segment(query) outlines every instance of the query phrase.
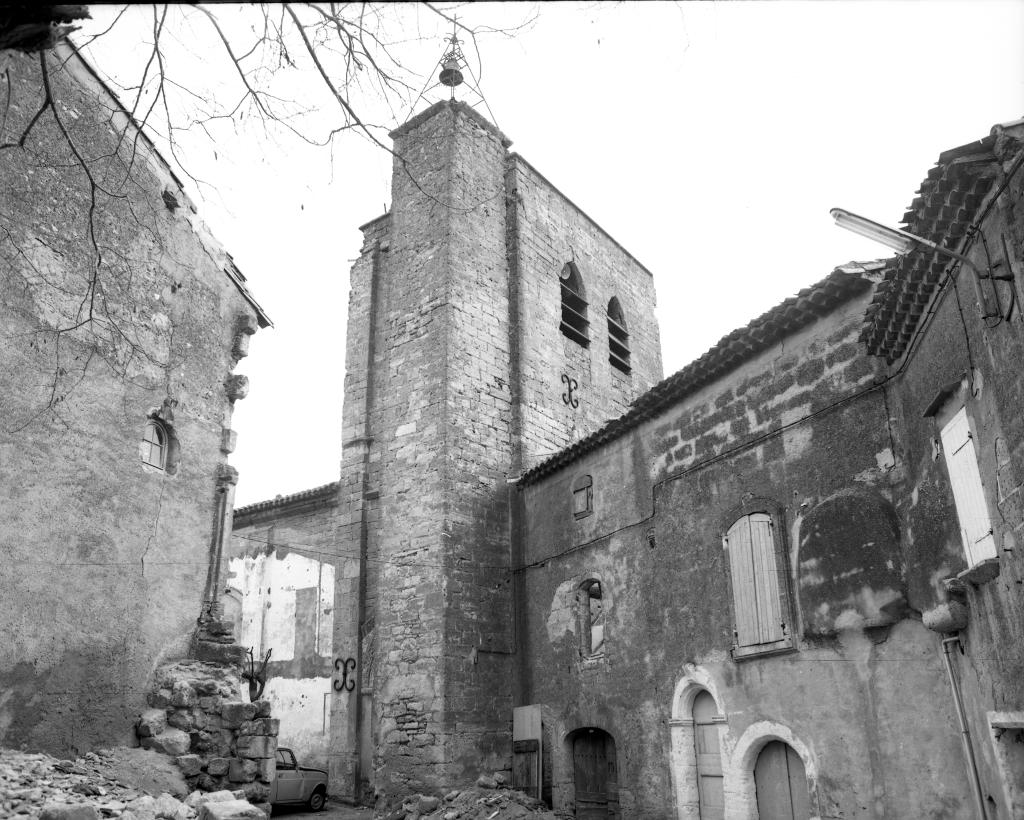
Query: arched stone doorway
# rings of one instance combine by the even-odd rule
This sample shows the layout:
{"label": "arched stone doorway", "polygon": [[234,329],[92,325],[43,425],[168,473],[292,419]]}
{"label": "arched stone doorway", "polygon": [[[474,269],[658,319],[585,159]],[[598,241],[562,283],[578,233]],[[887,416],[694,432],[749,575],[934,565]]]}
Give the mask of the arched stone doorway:
{"label": "arched stone doorway", "polygon": [[568,738],[572,753],[576,814],[577,820],[601,820],[618,817],[618,785],[615,743],[611,735],[601,729],[588,727],[574,731]]}
{"label": "arched stone doorway", "polygon": [[759,820],[810,820],[810,805],[805,768],[800,757],[792,747],[778,739],[765,744],[758,755],[754,770],[754,776]]}

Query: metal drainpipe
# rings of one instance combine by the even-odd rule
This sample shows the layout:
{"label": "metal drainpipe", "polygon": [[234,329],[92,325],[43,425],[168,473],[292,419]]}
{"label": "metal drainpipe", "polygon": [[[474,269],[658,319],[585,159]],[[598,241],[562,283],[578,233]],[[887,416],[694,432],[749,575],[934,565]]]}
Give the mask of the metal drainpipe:
{"label": "metal drainpipe", "polygon": [[942,640],[943,657],[957,713],[961,734],[961,738],[968,764],[968,771],[972,784],[980,820],[985,820],[986,816],[984,797],[977,765],[970,738],[970,734],[964,709],[959,685],[952,664],[949,647],[952,642],[961,647],[960,636],[956,635]]}

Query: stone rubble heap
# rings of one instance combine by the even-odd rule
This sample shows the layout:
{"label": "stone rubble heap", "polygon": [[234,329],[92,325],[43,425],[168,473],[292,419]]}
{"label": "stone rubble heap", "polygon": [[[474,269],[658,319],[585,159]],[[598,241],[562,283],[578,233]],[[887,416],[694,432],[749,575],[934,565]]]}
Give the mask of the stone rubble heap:
{"label": "stone rubble heap", "polygon": [[190,788],[208,792],[240,789],[251,802],[262,805],[268,812],[269,784],[273,782],[279,721],[270,717],[269,701],[245,702],[240,699],[241,683],[233,668],[195,660],[173,662],[157,671],[154,690],[148,696],[149,709],[143,713],[136,728],[141,746],[174,757]]}
{"label": "stone rubble heap", "polygon": [[384,820],[481,820],[516,820],[523,817],[532,820],[557,820],[561,815],[551,812],[542,801],[506,787],[504,775],[499,773],[493,777],[482,775],[473,788],[451,791],[442,798],[432,795],[417,794],[404,800],[402,806],[389,812],[376,814]]}
{"label": "stone rubble heap", "polygon": [[[211,793],[194,792],[183,800],[165,791],[155,796],[112,775],[124,772],[125,758],[135,758],[129,762],[139,763],[139,750],[101,750],[89,753],[75,761],[59,759],[46,754],[0,749],[0,817],[22,820],[151,820],[266,820],[264,811],[245,800],[243,792],[224,791]],[[146,784],[160,783],[159,774],[156,779],[148,776]],[[173,788],[176,776],[162,778]],[[151,769],[160,770],[156,761],[141,761],[154,764]]]}

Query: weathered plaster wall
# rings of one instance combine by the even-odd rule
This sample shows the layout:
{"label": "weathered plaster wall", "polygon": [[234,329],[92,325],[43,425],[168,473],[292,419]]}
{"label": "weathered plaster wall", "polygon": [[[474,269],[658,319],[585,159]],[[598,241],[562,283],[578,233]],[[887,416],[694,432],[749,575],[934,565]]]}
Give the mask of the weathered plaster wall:
{"label": "weathered plaster wall", "polygon": [[[633,818],[697,817],[691,707],[698,689],[710,690],[726,720],[721,733],[727,818],[748,818],[755,813],[753,769],[759,750],[772,738],[786,741],[804,758],[813,815],[824,817],[968,817],[971,804],[937,641],[908,607],[892,482],[898,475],[885,397],[873,385],[880,372],[856,342],[867,296],[861,295],[628,432],[524,489],[524,684],[519,703],[541,703],[553,758],[551,787],[556,806],[571,807],[573,798],[572,758],[564,737],[581,726],[604,729],[616,740],[621,815]],[[734,661],[731,581],[721,537],[753,499],[767,499],[782,533],[786,560],[779,570],[788,593],[788,627],[796,651]],[[590,577],[602,581],[605,645],[603,657],[582,659],[573,611],[575,588]],[[571,505],[572,481],[585,473],[594,479],[594,513],[575,521]]]}
{"label": "weathered plaster wall", "polygon": [[[292,749],[302,764],[327,769],[332,755],[350,756],[344,745],[332,749],[333,712],[331,699],[337,674],[335,643],[350,645],[354,634],[353,617],[358,558],[339,554],[337,543],[337,484],[332,484],[286,497],[255,504],[235,512],[231,554],[226,579],[226,616],[235,619],[237,640],[242,646],[252,648],[257,661],[272,649],[264,698],[271,703],[274,715],[281,720],[279,744]],[[339,794],[347,794],[343,780],[331,786]]]}
{"label": "weathered plaster wall", "polygon": [[[961,633],[965,652],[953,655],[963,690],[984,796],[996,818],[1019,817],[1024,810],[1024,778],[1011,749],[1020,742],[1018,731],[1000,731],[997,725],[1024,721],[1024,556],[1022,550],[1024,467],[1024,381],[1020,376],[1020,362],[1024,360],[1024,327],[1018,303],[1009,319],[987,326],[977,301],[969,268],[959,273],[958,295],[948,285],[937,301],[935,311],[909,361],[894,363],[903,372],[890,389],[894,410],[899,415],[906,474],[897,505],[906,537],[909,592],[914,608],[928,611],[952,598],[943,582],[967,569],[956,512],[944,458],[932,443],[939,437],[939,426],[926,412],[939,394],[952,386],[951,398],[966,405],[996,547],[998,576],[965,582],[961,593],[968,612],[968,625]],[[979,239],[970,246],[969,257],[983,271],[990,261],[998,274],[1013,273],[1016,282],[999,281],[994,284],[1005,307],[1020,297],[1020,283],[1024,274],[1024,190],[1019,172],[981,223],[989,259]],[[1008,171],[1019,154],[1006,154],[1002,171]],[[984,287],[992,299],[991,282]]]}
{"label": "weathered plaster wall", "polygon": [[[233,478],[224,461],[235,440],[229,429],[233,397],[245,395],[244,380],[227,381],[256,326],[256,313],[224,271],[231,260],[208,236],[176,182],[143,139],[136,144],[130,131],[118,154],[114,150],[125,120],[74,56],[56,52],[47,58],[59,113],[98,182],[92,244],[89,222],[90,187],[49,112],[41,116],[24,148],[0,152],[0,499],[0,590],[0,630],[9,637],[0,649],[0,742],[72,755],[102,744],[131,743],[133,722],[143,707],[148,676],[162,658],[185,653],[208,586],[220,475],[230,509]],[[20,133],[43,100],[37,57],[4,54],[12,94],[2,141]],[[174,475],[142,465],[139,449],[148,415],[162,409],[180,445],[180,462]],[[130,172],[124,160],[135,152]]]}

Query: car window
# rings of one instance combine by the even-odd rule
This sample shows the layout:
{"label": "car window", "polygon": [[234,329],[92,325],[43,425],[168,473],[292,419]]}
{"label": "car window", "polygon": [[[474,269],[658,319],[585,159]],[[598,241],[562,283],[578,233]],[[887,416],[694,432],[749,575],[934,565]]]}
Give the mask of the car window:
{"label": "car window", "polygon": [[294,755],[288,750],[277,749],[276,754],[276,762],[278,767],[283,768],[296,768],[296,765]]}

